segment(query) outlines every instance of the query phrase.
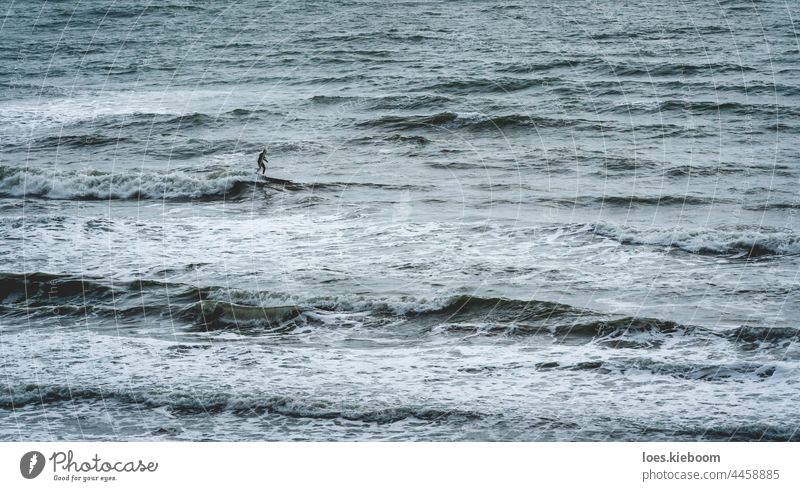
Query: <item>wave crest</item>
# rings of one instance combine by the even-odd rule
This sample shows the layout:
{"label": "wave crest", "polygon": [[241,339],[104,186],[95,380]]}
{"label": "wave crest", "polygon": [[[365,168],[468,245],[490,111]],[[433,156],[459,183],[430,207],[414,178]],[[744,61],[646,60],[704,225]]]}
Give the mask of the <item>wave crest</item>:
{"label": "wave crest", "polygon": [[462,129],[475,131],[508,130],[532,127],[563,127],[581,125],[598,125],[602,123],[573,119],[559,119],[515,113],[503,115],[494,115],[474,113],[462,114],[451,112],[441,112],[427,115],[387,115],[359,123],[357,126],[371,128],[385,128],[395,130],[411,130],[437,128],[443,128]]}
{"label": "wave crest", "polygon": [[58,200],[116,200],[139,199],[190,200],[202,200],[236,198],[251,185],[261,185],[265,183],[248,179],[249,173],[242,171],[220,171],[200,174],[177,170],[164,172],[152,171],[133,172],[75,171],[58,171],[46,172],[40,169],[24,169],[2,166],[0,170],[0,197],[26,198],[40,198]]}
{"label": "wave crest", "polygon": [[285,396],[252,394],[242,395],[219,392],[181,391],[163,392],[121,391],[99,388],[74,388],[65,386],[29,384],[10,388],[0,393],[0,409],[17,409],[30,405],[46,405],[64,402],[112,400],[124,404],[137,405],[147,408],[164,408],[174,415],[230,413],[240,416],[259,415],[270,413],[292,418],[339,419],[371,423],[386,424],[408,419],[418,419],[430,422],[449,419],[478,420],[484,416],[479,413],[462,410],[430,407],[392,406],[372,408],[355,406],[349,407],[332,401]]}
{"label": "wave crest", "polygon": [[653,228],[641,229],[629,226],[602,223],[594,225],[594,232],[598,235],[614,239],[623,244],[674,247],[691,253],[715,255],[724,255],[747,258],[775,255],[793,255],[800,254],[800,236],[789,230],[760,227],[756,228],[744,226],[708,229],[673,229]]}

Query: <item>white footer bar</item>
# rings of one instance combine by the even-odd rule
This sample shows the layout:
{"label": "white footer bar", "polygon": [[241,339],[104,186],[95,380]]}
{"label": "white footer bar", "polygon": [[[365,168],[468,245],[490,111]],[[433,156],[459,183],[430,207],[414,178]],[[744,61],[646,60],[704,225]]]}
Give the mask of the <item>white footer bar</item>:
{"label": "white footer bar", "polygon": [[187,485],[208,489],[231,486],[244,489],[328,489],[367,490],[386,489],[497,490],[570,489],[655,489],[754,489],[765,490],[800,489],[800,445],[791,443],[44,443],[0,443],[0,489],[140,489],[153,486],[157,489],[190,489]]}

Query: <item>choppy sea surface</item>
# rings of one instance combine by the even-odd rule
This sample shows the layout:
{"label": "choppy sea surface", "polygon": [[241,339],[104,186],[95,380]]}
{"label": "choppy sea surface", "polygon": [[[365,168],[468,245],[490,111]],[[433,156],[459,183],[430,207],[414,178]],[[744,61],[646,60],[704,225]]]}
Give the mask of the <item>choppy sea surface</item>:
{"label": "choppy sea surface", "polygon": [[[800,49],[797,5],[790,1],[474,1],[210,2],[4,2],[0,14],[0,440],[800,440],[800,230]],[[270,182],[256,177],[256,155],[267,145],[269,162]]]}

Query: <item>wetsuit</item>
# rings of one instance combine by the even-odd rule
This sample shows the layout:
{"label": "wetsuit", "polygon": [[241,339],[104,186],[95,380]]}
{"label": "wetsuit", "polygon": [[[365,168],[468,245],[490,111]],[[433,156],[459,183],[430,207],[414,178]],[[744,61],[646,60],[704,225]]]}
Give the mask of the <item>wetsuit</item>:
{"label": "wetsuit", "polygon": [[266,149],[259,154],[258,159],[258,168],[257,172],[260,171],[265,175],[266,169],[265,163],[268,162],[266,158]]}

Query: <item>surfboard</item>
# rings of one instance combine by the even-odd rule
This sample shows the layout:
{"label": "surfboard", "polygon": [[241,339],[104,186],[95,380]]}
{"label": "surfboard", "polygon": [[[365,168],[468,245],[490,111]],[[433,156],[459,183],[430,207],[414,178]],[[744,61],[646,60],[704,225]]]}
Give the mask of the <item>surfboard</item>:
{"label": "surfboard", "polygon": [[290,180],[286,180],[277,178],[269,177],[262,175],[258,177],[262,183],[263,182],[274,184],[285,185],[291,185],[296,184]]}

